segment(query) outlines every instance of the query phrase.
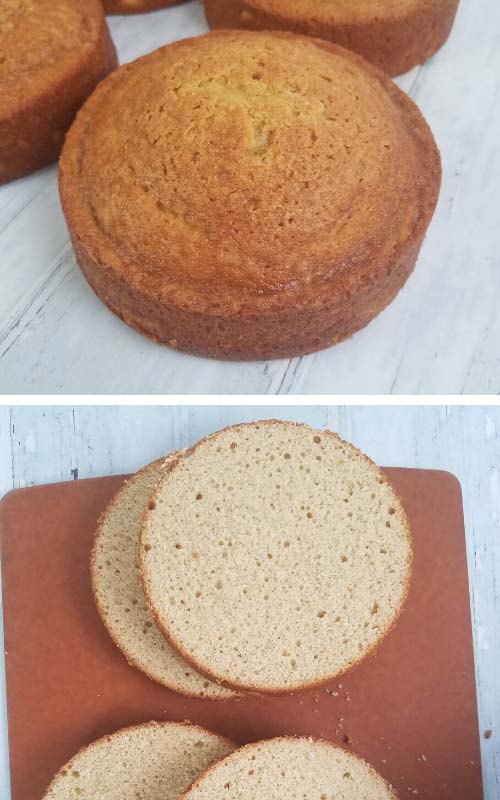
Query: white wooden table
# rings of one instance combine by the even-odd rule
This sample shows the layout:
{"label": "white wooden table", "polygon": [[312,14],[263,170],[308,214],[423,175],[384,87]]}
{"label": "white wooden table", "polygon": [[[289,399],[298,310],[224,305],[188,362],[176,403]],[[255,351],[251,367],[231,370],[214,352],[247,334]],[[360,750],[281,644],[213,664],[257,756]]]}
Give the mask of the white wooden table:
{"label": "white wooden table", "polygon": [[[458,475],[463,488],[481,732],[492,729],[491,739],[481,738],[486,800],[500,800],[500,407],[494,407],[282,407],[187,407],[31,407],[0,408],[0,495],[14,487],[133,471],[170,450],[191,445],[200,437],[227,424],[272,416],[293,419],[332,428],[357,445],[382,465],[446,469]],[[5,707],[0,709],[0,798],[8,799],[7,743]],[[0,684],[4,681],[3,662],[0,666]]]}
{"label": "white wooden table", "polygon": [[[323,353],[298,359],[248,364],[227,364],[188,357],[147,341],[115,318],[95,297],[77,268],[59,203],[55,166],[0,189],[0,392],[21,394],[42,393],[164,394],[219,393],[279,394],[296,393],[500,393],[500,326],[497,319],[500,294],[500,227],[498,219],[498,187],[500,180],[500,46],[500,0],[462,0],[450,41],[432,60],[397,80],[419,105],[433,129],[443,157],[444,177],[440,202],[415,273],[389,310],[353,339]],[[111,18],[110,25],[123,63],[168,42],[207,31],[202,5],[197,1],[148,15]]]}

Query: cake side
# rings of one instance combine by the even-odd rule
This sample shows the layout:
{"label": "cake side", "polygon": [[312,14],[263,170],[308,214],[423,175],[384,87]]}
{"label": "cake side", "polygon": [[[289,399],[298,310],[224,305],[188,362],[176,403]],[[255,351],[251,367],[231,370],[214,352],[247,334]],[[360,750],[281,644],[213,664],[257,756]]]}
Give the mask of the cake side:
{"label": "cake side", "polygon": [[93,290],[115,315],[139,333],[159,343],[192,355],[231,361],[251,361],[297,357],[310,354],[335,345],[349,338],[367,325],[392,302],[406,282],[415,266],[421,246],[421,240],[407,256],[384,266],[382,277],[375,280],[355,281],[346,276],[344,281],[339,280],[326,298],[312,296],[308,299],[289,297],[290,307],[283,302],[283,309],[277,309],[270,303],[267,310],[264,303],[253,309],[209,313],[161,301],[130,286],[91,255],[85,245],[72,234],[73,244],[79,265]]}
{"label": "cake side", "polygon": [[252,30],[284,30],[328,40],[355,52],[390,75],[399,75],[424,62],[436,52],[448,39],[457,11],[459,0],[414,0],[410,2],[396,4],[391,2],[345,4],[340,2],[320,5],[309,0],[293,4],[286,0],[235,0],[229,3],[224,0],[205,0],[205,10],[208,23],[213,28],[244,28]]}
{"label": "cake side", "polygon": [[157,10],[163,8],[170,7],[186,0],[103,0],[104,9],[106,14],[129,14],[142,13]]}

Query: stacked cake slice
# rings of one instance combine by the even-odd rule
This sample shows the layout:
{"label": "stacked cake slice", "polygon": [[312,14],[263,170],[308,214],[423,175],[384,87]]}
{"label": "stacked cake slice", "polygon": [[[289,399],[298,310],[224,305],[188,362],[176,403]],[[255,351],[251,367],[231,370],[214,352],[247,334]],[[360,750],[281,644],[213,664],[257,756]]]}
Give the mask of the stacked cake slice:
{"label": "stacked cake slice", "polygon": [[123,485],[100,520],[92,560],[92,578],[97,607],[110,634],[129,662],[162,684],[187,695],[225,699],[237,692],[290,693],[328,682],[358,662],[377,646],[398,618],[408,591],[412,558],[412,546],[405,511],[383,473],[367,457],[329,431],[315,431],[306,426],[275,420],[234,426],[211,435],[190,449],[149,465]]}

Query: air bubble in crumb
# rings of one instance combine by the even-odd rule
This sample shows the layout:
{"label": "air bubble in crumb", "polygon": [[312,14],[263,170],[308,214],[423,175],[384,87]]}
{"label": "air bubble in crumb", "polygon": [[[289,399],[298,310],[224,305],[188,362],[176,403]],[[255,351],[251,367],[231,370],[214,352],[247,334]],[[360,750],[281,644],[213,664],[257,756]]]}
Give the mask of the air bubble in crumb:
{"label": "air bubble in crumb", "polygon": [[222,579],[221,581],[220,579],[216,581],[215,585],[217,589],[222,589],[223,585]]}

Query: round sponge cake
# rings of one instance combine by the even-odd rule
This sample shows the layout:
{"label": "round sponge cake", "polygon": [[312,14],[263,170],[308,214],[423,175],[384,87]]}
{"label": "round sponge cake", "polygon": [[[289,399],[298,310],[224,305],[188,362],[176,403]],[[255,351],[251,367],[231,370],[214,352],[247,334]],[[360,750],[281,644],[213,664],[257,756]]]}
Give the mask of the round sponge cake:
{"label": "round sponge cake", "polygon": [[66,133],[77,111],[101,79],[117,65],[116,55],[99,0],[0,0],[0,183],[25,175],[56,160],[59,155]]}
{"label": "round sponge cake", "polygon": [[392,76],[400,74],[423,62],[439,49],[449,36],[457,10],[459,0],[205,0],[205,9],[209,24],[214,28],[226,27],[258,29],[286,30],[326,39],[356,52]]}
{"label": "round sponge cake", "polygon": [[227,740],[202,728],[190,724],[154,722],[124,729],[103,738],[82,749],[57,774],[42,800],[92,800],[97,797],[103,800],[135,800],[142,798],[149,800],[177,800],[197,776],[211,764],[227,755],[234,750],[234,745]]}
{"label": "round sponge cake", "polygon": [[107,14],[129,14],[146,12],[175,5],[183,0],[103,0],[104,9]]}
{"label": "round sponge cake", "polygon": [[154,680],[176,691],[190,696],[221,699],[232,697],[233,692],[212,682],[198,673],[180,657],[161,633],[147,607],[138,566],[139,543],[143,513],[151,495],[164,471],[177,458],[175,454],[165,459],[159,460],[146,467],[131,478],[121,487],[101,517],[96,535],[91,562],[92,585],[97,608],[112,638],[131,664],[143,671]]}
{"label": "round sponge cake", "polygon": [[440,182],[440,160],[432,135],[414,103],[383,74],[352,53],[326,42],[291,34],[241,31],[216,31],[202,37],[174,43],[120,69],[100,86],[79,114],[67,138],[61,162],[60,185],[63,206],[79,263],[94,290],[114,312],[140,331],[161,342],[192,353],[227,359],[252,359],[294,356],[326,347],[361,329],[392,300],[411,272],[436,203]]}
{"label": "round sponge cake", "polygon": [[332,433],[289,422],[267,421],[228,428],[199,442],[170,468],[158,485],[143,519],[141,558],[143,581],[153,614],[173,645],[202,672],[231,687],[277,694],[311,687],[331,680],[358,662],[380,642],[399,616],[408,591],[412,560],[412,546],[406,516],[400,501],[382,472],[364,455]]}
{"label": "round sponge cake", "polygon": [[308,739],[278,738],[247,745],[208,768],[183,796],[183,800],[218,800],[223,797],[227,800],[281,800],[285,797],[318,800],[398,800],[392,789],[373,768],[359,758],[327,742]]}

